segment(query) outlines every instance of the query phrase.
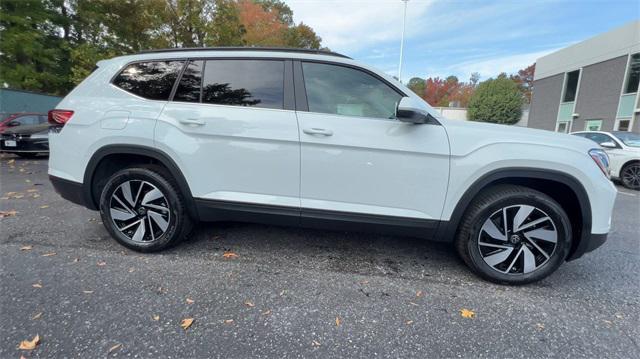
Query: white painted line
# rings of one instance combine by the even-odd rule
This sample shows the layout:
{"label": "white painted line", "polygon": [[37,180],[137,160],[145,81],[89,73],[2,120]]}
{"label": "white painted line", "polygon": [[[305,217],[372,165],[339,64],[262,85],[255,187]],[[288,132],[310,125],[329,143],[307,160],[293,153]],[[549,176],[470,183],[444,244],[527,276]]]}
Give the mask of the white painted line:
{"label": "white painted line", "polygon": [[636,197],[639,195],[635,194],[621,191],[618,191],[619,194],[627,195],[628,196]]}

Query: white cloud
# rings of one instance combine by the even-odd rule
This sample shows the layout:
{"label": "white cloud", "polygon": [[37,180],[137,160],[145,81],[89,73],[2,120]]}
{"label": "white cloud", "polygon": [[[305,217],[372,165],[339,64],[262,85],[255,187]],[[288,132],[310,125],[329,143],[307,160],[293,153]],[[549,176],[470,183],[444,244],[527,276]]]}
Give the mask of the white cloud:
{"label": "white cloud", "polygon": [[[323,45],[335,50],[350,53],[375,45],[392,40],[400,40],[402,28],[403,3],[399,0],[351,1],[321,0],[291,0],[286,3],[292,8],[295,22],[303,22],[312,27],[323,40]],[[408,4],[407,19],[407,36],[414,34],[419,30],[420,26],[415,26],[426,12],[433,1],[427,0],[410,0]]]}
{"label": "white cloud", "polygon": [[473,72],[479,72],[483,79],[494,77],[502,72],[506,72],[508,74],[517,73],[517,71],[526,67],[534,63],[537,59],[550,53],[558,50],[558,48],[541,51],[508,55],[504,56],[498,55],[489,58],[479,59],[471,61],[467,61],[452,65],[448,68],[450,72],[460,74],[461,79],[468,79]]}

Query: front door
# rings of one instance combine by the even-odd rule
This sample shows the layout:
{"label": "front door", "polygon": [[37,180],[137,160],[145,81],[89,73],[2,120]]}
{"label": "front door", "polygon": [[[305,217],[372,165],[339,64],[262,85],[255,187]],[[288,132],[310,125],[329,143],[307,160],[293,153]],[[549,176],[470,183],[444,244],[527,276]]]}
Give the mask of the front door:
{"label": "front door", "polygon": [[301,146],[301,204],[303,216],[329,216],[353,218],[361,220],[380,218],[393,222],[440,219],[446,194],[449,172],[449,144],[444,128],[438,125],[419,125],[400,122],[394,118],[396,106],[403,94],[377,76],[361,69],[334,64],[314,62],[303,62],[294,64],[300,68],[295,74],[303,73],[306,99],[309,111],[297,111]]}

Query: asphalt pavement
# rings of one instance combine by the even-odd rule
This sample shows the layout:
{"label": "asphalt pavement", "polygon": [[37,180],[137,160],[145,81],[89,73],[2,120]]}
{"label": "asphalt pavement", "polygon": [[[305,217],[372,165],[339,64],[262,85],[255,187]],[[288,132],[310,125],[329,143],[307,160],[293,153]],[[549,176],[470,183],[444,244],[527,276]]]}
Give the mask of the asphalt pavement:
{"label": "asphalt pavement", "polygon": [[[139,254],[117,244],[103,228],[99,214],[60,199],[47,180],[47,159],[26,160],[10,155],[0,155],[0,210],[10,214],[0,220],[0,358],[107,357],[199,358],[300,357],[540,358],[545,357],[638,358],[640,354],[640,194],[619,187],[611,234],[604,246],[578,260],[566,263],[551,277],[532,285],[517,287],[494,285],[475,277],[457,257],[451,245],[426,242],[412,238],[235,223],[199,224],[191,239],[163,253]],[[18,350],[19,343],[37,336],[41,339],[34,350]],[[194,319],[186,331],[181,326],[182,320]],[[467,319],[460,311],[469,310]]]}

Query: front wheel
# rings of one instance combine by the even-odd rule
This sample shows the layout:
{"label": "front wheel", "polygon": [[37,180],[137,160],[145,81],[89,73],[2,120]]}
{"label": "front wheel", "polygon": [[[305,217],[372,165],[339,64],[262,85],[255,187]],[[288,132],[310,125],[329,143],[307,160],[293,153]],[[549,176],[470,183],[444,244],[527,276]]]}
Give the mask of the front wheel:
{"label": "front wheel", "polygon": [[622,184],[626,187],[630,189],[636,190],[640,190],[640,162],[634,162],[629,164],[628,164],[623,167],[620,173],[620,177]]}
{"label": "front wheel", "polygon": [[525,284],[543,279],[555,271],[565,260],[571,247],[572,232],[569,218],[558,203],[543,193],[525,187],[510,185],[501,185],[488,189],[473,201],[464,216],[456,240],[456,247],[463,260],[475,273],[492,282],[508,284]]}
{"label": "front wheel", "polygon": [[173,183],[170,176],[166,174],[159,168],[147,168],[141,167],[124,169],[112,175],[103,188],[100,201],[100,209],[102,220],[106,228],[115,239],[124,246],[140,252],[149,252],[161,250],[177,243],[189,234],[192,227],[192,222],[186,210],[184,198]]}

